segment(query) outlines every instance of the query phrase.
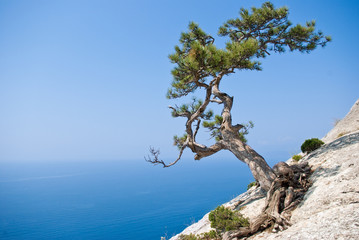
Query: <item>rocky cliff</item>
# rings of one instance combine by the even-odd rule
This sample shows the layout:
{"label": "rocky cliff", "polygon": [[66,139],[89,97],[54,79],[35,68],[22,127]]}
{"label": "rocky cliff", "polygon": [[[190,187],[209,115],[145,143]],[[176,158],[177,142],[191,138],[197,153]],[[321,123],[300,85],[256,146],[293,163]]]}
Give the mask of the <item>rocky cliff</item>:
{"label": "rocky cliff", "polygon": [[[308,162],[314,171],[311,177],[313,184],[309,189],[300,205],[292,212],[291,222],[292,226],[285,230],[277,233],[266,231],[247,238],[252,240],[267,239],[359,239],[359,99],[351,109],[344,119],[338,122],[334,128],[322,139],[326,144],[319,149],[304,157],[300,161]],[[240,195],[224,205],[230,208],[240,210],[242,214],[251,219],[258,215],[263,207],[265,200],[265,196],[260,188],[253,188],[248,191]],[[200,221],[190,226],[178,235],[174,236],[171,240],[176,240],[180,234],[198,234],[212,230],[211,229],[207,213]],[[292,160],[288,160],[288,164],[292,163]]]}

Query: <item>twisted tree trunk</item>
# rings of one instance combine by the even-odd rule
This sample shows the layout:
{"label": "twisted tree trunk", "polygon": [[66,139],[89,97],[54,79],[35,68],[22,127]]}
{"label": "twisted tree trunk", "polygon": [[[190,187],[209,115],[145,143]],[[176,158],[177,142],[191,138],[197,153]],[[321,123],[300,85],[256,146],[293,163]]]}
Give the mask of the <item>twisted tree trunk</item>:
{"label": "twisted tree trunk", "polygon": [[224,137],[228,134],[223,135],[225,136],[223,137],[229,140],[224,142],[225,147],[230,151],[240,160],[247,164],[251,171],[255,179],[266,192],[270,189],[272,183],[276,176],[273,171],[269,166],[262,156],[260,155],[248,145],[240,140],[238,133],[230,133],[231,137]]}
{"label": "twisted tree trunk", "polygon": [[221,125],[221,133],[223,138],[223,142],[224,148],[232,152],[238,159],[242,161],[248,165],[255,179],[265,191],[269,190],[272,183],[276,176],[273,171],[269,166],[262,156],[260,155],[248,145],[241,140],[238,132],[243,126],[239,124],[233,126],[232,123],[231,113],[233,102],[233,97],[231,97],[227,94],[219,91],[219,82],[213,86],[212,92],[223,104],[223,109],[222,113],[223,121]]}
{"label": "twisted tree trunk", "polygon": [[292,210],[300,203],[311,184],[309,178],[311,174],[311,169],[306,162],[301,164],[289,165],[283,162],[280,162],[273,167],[275,173],[277,177],[274,180],[267,194],[266,199],[265,206],[259,216],[258,216],[250,222],[250,227],[243,227],[237,230],[226,232],[223,236],[223,240],[231,240],[249,236],[271,227],[273,232],[284,230],[291,225],[290,220]]}

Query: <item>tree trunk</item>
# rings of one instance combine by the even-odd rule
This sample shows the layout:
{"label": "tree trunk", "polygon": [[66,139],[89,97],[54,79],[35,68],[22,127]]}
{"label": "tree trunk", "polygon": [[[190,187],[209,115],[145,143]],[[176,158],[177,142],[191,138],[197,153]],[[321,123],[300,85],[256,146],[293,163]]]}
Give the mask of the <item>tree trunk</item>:
{"label": "tree trunk", "polygon": [[269,228],[272,228],[272,232],[282,231],[290,226],[291,211],[300,203],[311,184],[309,178],[312,172],[310,167],[307,162],[293,165],[289,165],[283,162],[281,162],[272,167],[277,177],[276,177],[267,193],[265,205],[261,213],[255,218],[251,220],[250,227],[243,227],[233,231],[227,232],[223,235],[223,239],[228,240],[237,239],[249,236]]}
{"label": "tree trunk", "polygon": [[248,145],[240,140],[238,133],[239,132],[235,133],[227,131],[225,133],[223,132],[224,141],[226,148],[234,154],[238,159],[242,161],[248,165],[255,179],[266,192],[270,189],[272,183],[276,176],[272,169],[269,166],[262,156],[260,155]]}
{"label": "tree trunk", "polygon": [[228,94],[220,92],[218,86],[219,83],[214,85],[212,91],[215,96],[222,101],[223,105],[222,116],[223,120],[221,126],[221,133],[226,150],[227,149],[233,153],[238,159],[246,163],[249,167],[253,175],[256,180],[265,191],[268,191],[270,188],[272,183],[276,177],[275,173],[273,171],[269,166],[261,155],[260,155],[249,146],[245,143],[241,141],[239,135],[239,131],[243,126],[239,124],[233,126],[231,112],[233,104],[233,97],[230,97]]}

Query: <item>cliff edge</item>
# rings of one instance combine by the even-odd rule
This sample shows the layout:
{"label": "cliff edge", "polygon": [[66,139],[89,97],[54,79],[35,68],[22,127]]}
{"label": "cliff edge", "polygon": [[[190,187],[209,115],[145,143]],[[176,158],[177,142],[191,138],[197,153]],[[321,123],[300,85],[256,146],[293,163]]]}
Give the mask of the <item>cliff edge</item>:
{"label": "cliff edge", "polygon": [[[326,144],[317,150],[308,155],[304,156],[300,161],[308,162],[314,171],[311,177],[312,185],[309,189],[300,205],[292,212],[291,222],[292,226],[285,230],[277,233],[273,233],[268,230],[247,238],[252,240],[269,239],[358,239],[359,233],[359,116],[359,99],[353,106],[345,118],[338,122],[334,128],[322,139]],[[265,195],[261,189],[254,187],[223,205],[232,209],[238,209],[245,217],[253,218],[259,214],[264,205],[265,199]],[[171,240],[178,240],[180,234],[198,234],[212,230],[211,229],[207,213],[200,221],[188,227],[181,233],[171,238]],[[289,165],[293,160],[288,160]]]}
{"label": "cliff edge", "polygon": [[342,120],[338,121],[332,130],[328,132],[326,136],[322,139],[325,143],[329,143],[340,137],[354,132],[358,132],[359,130],[359,98],[352,107],[347,115]]}

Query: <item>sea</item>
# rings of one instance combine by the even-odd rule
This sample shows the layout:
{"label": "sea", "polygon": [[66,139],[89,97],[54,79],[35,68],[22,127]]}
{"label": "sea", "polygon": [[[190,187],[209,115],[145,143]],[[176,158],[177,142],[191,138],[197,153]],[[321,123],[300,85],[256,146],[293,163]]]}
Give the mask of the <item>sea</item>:
{"label": "sea", "polygon": [[236,196],[244,192],[253,178],[247,166],[238,160],[234,159],[212,159],[197,161],[184,159],[174,166],[167,168],[152,165],[142,160],[63,161],[46,161],[0,162],[0,239],[5,240],[77,239],[160,240],[162,236],[168,239],[193,223],[201,219],[203,215]]}

